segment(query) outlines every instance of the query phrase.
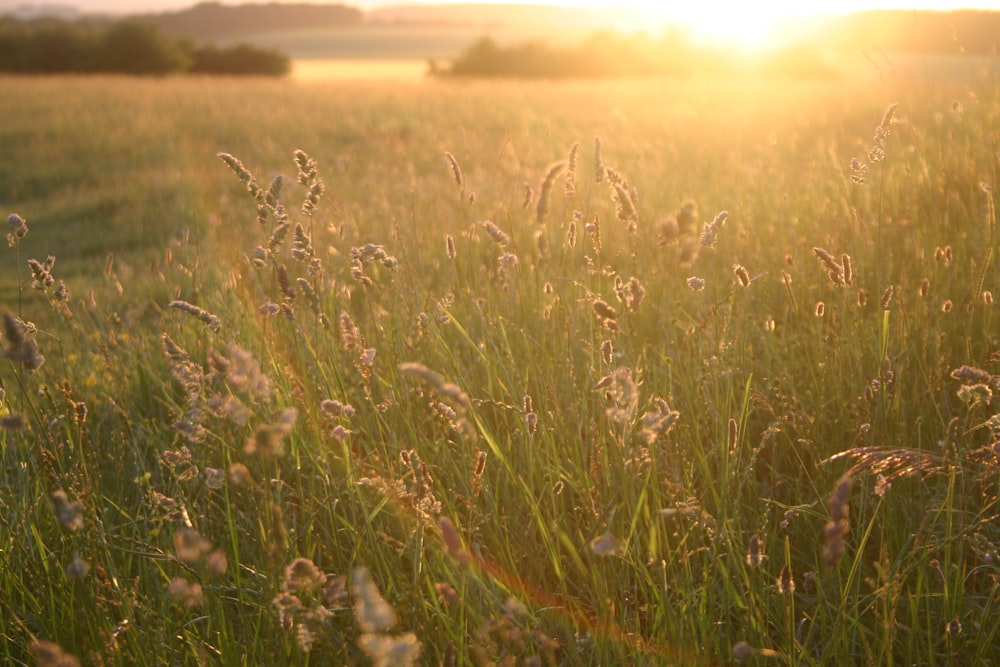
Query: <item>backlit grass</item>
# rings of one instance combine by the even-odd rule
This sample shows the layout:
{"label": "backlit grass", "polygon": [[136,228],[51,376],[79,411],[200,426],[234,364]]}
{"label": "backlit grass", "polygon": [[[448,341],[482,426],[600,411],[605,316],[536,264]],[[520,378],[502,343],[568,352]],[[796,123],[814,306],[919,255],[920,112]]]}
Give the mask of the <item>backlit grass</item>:
{"label": "backlit grass", "polygon": [[59,647],[88,664],[718,664],[743,658],[794,664],[989,662],[1000,646],[992,618],[997,594],[997,374],[995,181],[1000,105],[994,81],[901,80],[886,72],[885,81],[845,84],[708,81],[388,84],[205,80],[5,79],[1,202],[28,221],[0,264],[6,278],[0,512],[0,657],[17,665]]}

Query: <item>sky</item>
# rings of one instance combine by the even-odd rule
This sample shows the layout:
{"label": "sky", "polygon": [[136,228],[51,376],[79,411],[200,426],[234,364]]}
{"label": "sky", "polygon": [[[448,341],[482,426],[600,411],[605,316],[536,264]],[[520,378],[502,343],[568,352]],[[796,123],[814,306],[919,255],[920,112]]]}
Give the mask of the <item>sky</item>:
{"label": "sky", "polygon": [[[657,20],[685,25],[694,35],[740,42],[750,46],[765,40],[769,29],[784,20],[870,9],[917,9],[950,10],[967,8],[1000,10],[1000,0],[760,0],[736,3],[731,0],[691,0],[679,2],[629,0],[625,2],[610,0],[541,0],[537,2],[513,0],[522,4],[545,4],[567,6],[605,6],[628,5],[647,11]],[[89,12],[127,13],[176,10],[196,4],[198,0],[0,0],[0,8],[17,6],[21,4],[46,4],[73,5]],[[410,4],[445,4],[415,0],[326,0],[334,4],[346,4],[366,9],[389,5]],[[310,2],[321,4],[325,0],[277,0],[287,2]],[[242,0],[221,0],[223,4],[241,4]],[[476,0],[463,0],[468,4],[476,4]],[[271,2],[275,0],[248,0],[258,2]]]}

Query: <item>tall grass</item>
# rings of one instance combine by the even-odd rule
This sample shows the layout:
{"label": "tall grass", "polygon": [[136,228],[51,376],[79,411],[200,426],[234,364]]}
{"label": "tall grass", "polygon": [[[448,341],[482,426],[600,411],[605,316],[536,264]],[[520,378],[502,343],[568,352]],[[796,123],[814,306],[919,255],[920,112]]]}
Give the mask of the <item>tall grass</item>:
{"label": "tall grass", "polygon": [[[0,582],[0,654],[6,662],[55,664],[61,650],[86,663],[135,664],[713,664],[754,657],[794,664],[987,662],[1000,648],[992,618],[997,591],[997,363],[994,204],[996,86],[928,91],[912,81],[893,90],[765,83],[363,86],[331,89],[274,82],[209,83],[5,80],[27,112],[13,116],[19,143],[0,178],[8,208],[26,219],[26,235],[12,223],[4,341]],[[866,158],[889,103],[898,103],[867,184],[851,183],[851,157]],[[90,199],[136,206],[88,214]]]}

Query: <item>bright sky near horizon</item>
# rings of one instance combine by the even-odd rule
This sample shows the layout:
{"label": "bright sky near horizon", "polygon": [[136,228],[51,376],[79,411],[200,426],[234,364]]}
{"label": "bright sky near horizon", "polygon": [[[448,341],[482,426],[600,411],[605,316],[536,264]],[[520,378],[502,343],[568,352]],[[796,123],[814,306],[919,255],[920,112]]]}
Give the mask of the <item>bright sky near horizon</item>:
{"label": "bright sky near horizon", "polygon": [[[695,34],[703,37],[736,41],[751,46],[763,41],[769,28],[785,20],[873,9],[926,9],[935,10],[980,9],[1000,10],[1000,0],[762,0],[755,2],[734,2],[730,0],[698,0],[682,3],[676,2],[629,0],[622,2],[606,0],[513,0],[512,4],[542,4],[578,7],[630,6],[648,13],[654,20],[684,25]],[[39,4],[75,5],[86,11],[125,13],[177,10],[197,4],[198,0],[0,0],[0,7]],[[405,0],[276,0],[281,2],[307,2],[351,5],[364,9],[395,5],[411,4],[432,5],[449,3]],[[501,4],[510,0],[457,0],[461,4]],[[250,2],[271,2],[275,0],[221,0],[223,4],[235,5]]]}

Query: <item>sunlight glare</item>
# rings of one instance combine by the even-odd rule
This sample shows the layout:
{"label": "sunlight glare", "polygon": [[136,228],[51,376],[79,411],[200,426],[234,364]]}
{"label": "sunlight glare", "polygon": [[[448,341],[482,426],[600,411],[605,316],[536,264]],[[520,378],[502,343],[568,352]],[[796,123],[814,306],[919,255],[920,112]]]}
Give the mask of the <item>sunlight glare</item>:
{"label": "sunlight glare", "polygon": [[783,3],[734,3],[696,2],[670,8],[658,3],[648,3],[649,10],[656,9],[664,21],[675,22],[690,30],[693,39],[717,46],[734,46],[749,49],[767,48],[771,32],[781,20],[788,17],[791,13]]}
{"label": "sunlight glare", "polygon": [[[689,32],[690,36],[699,43],[723,47],[738,47],[754,50],[767,48],[776,29],[786,20],[823,13],[837,13],[828,3],[787,0],[752,3],[734,3],[729,0],[699,0],[688,3],[664,2],[660,0],[629,0],[616,6],[622,13],[624,22],[634,25],[634,19],[638,18],[649,32],[656,33],[661,26],[675,25]],[[607,7],[611,5],[607,0],[546,0],[546,4],[581,7]]]}

